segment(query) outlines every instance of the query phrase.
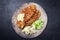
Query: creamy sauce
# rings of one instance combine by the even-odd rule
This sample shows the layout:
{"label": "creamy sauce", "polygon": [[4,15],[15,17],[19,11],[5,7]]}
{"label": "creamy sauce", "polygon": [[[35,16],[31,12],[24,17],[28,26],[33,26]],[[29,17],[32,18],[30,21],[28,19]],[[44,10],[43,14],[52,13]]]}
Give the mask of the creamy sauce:
{"label": "creamy sauce", "polygon": [[24,19],[24,14],[18,14],[17,19],[19,21],[23,21]]}

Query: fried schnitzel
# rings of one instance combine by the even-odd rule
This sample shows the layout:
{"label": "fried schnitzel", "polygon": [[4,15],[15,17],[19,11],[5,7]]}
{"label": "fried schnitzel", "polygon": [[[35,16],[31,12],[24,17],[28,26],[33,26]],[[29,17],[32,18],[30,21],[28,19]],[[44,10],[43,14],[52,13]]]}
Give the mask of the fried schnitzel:
{"label": "fried schnitzel", "polygon": [[24,16],[24,20],[22,21],[17,21],[17,25],[21,28],[25,28],[23,27],[31,25],[35,20],[37,20],[39,18],[41,14],[40,13],[36,8],[36,5],[31,5],[23,9],[20,13],[23,14],[21,13],[26,14]]}

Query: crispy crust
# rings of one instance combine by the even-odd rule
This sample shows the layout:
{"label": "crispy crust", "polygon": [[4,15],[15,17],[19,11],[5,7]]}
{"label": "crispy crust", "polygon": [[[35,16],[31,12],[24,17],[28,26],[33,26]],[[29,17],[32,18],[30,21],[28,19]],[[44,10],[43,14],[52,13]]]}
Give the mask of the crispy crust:
{"label": "crispy crust", "polygon": [[29,25],[30,25],[36,20],[40,17],[41,13],[39,11],[35,11],[37,12],[32,16],[34,17],[29,18],[31,19],[26,22],[26,26]]}
{"label": "crispy crust", "polygon": [[30,19],[34,14],[36,9],[36,6],[35,5],[31,5],[21,11],[24,13],[25,13],[24,21],[26,21]]}

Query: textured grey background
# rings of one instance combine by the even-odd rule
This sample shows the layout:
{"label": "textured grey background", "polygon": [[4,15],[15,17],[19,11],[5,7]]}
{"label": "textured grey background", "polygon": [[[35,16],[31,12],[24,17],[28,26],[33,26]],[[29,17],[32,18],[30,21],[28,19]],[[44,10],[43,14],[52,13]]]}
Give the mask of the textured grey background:
{"label": "textured grey background", "polygon": [[[60,38],[60,1],[58,0],[0,0],[0,39],[3,40],[59,40]],[[20,7],[22,3],[26,3],[27,2],[33,2],[37,3],[43,7],[47,14],[48,18],[48,23],[46,28],[41,35],[35,38],[29,39],[27,39],[23,38],[16,34],[12,27],[11,20],[12,14],[13,16],[14,11],[17,11],[15,10],[19,8],[19,5]]]}

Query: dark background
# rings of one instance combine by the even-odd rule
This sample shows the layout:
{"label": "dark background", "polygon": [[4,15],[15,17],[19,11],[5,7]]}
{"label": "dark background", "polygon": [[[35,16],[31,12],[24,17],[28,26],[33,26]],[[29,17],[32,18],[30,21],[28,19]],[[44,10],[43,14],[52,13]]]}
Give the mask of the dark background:
{"label": "dark background", "polygon": [[[0,40],[59,40],[60,38],[60,1],[58,0],[0,0]],[[18,10],[19,6],[21,6],[22,3],[26,3],[24,2],[33,2],[37,3],[43,7],[47,14],[48,18],[48,23],[46,28],[43,32],[42,34],[35,38],[29,39],[27,39],[23,38],[16,34],[12,27],[11,20],[11,18],[13,14],[16,10],[17,8]]]}

